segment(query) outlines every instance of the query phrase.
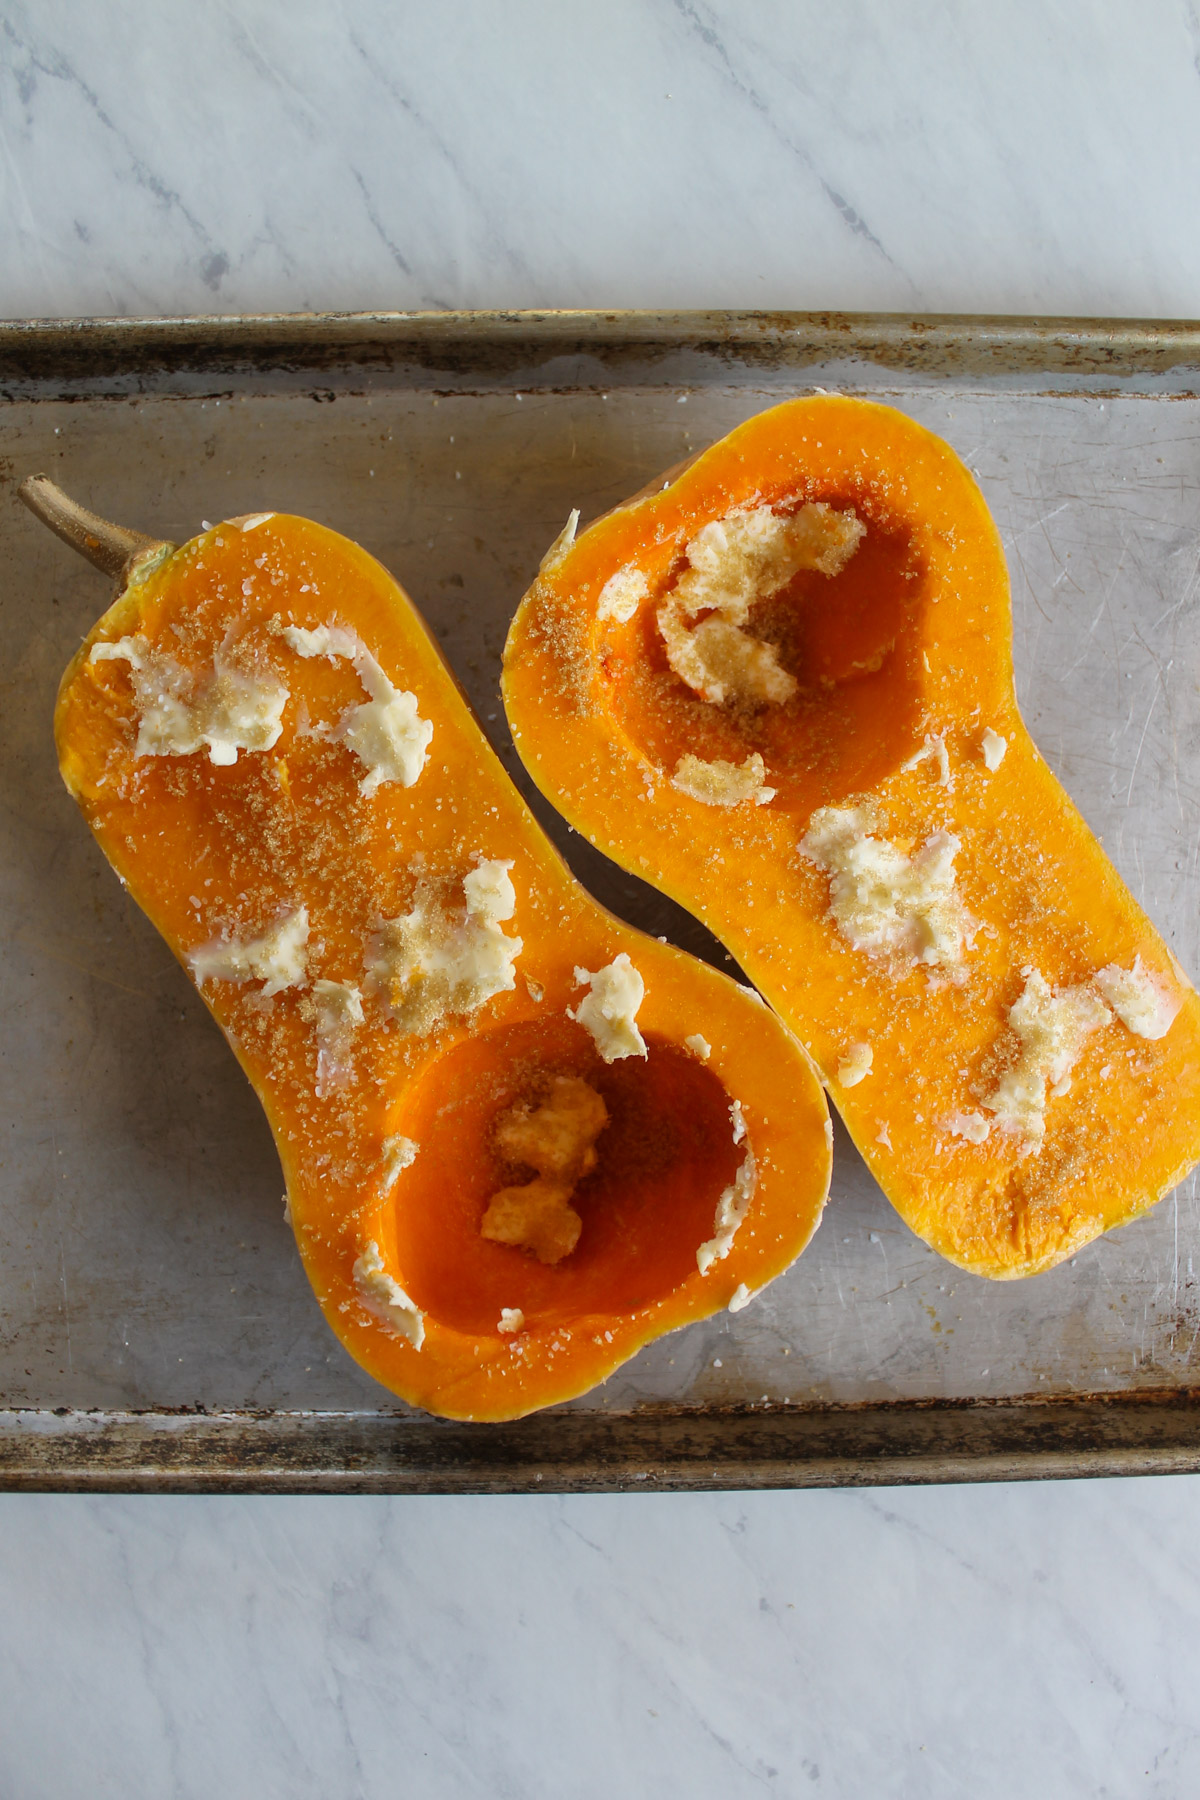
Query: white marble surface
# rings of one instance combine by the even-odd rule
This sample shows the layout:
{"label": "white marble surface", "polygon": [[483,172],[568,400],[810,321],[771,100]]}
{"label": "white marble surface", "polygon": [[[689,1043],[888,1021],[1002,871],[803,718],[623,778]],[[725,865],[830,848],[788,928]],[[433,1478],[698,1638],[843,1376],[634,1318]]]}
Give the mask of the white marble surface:
{"label": "white marble surface", "polygon": [[[188,7],[151,0],[0,0],[1,313],[11,316],[419,306],[733,305],[1194,315],[1200,312],[1200,245],[1194,199],[1200,139],[1200,22],[1190,0],[845,1],[735,0],[451,1],[439,8],[392,0],[206,0]],[[1200,1479],[865,1493],[489,1500],[0,1498],[0,1794],[3,1800],[356,1797],[740,1795],[956,1797],[1189,1796],[1200,1790]]]}
{"label": "white marble surface", "polygon": [[4,144],[2,308],[13,315],[429,306],[769,306],[1187,315],[1199,310],[1200,250],[1194,199],[1200,144],[1200,20],[1192,0],[909,0],[754,0],[607,0],[591,7],[557,0],[342,0],[207,0],[183,7],[156,0],[4,0],[0,102]]}
{"label": "white marble surface", "polygon": [[456,1499],[6,1499],[0,1512],[0,1791],[7,1800],[343,1800],[591,1800],[599,1796],[871,1800],[1189,1800],[1200,1788],[1195,1696],[1200,1679],[1200,1484],[1170,1479],[1029,1487],[724,1496]]}

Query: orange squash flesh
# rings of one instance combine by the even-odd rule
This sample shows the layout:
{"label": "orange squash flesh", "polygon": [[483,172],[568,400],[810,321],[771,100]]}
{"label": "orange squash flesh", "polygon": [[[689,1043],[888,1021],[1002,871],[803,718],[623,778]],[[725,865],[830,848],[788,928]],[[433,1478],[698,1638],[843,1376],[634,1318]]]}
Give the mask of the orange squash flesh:
{"label": "orange squash flesh", "polygon": [[[1010,590],[1000,538],[974,479],[946,444],[892,408],[823,396],[786,403],[749,421],[671,477],[595,523],[541,573],[513,619],[502,686],[516,746],[541,791],[601,850],[693,911],[716,934],[811,1051],[865,1161],[910,1227],[949,1260],[982,1276],[1013,1277],[1042,1270],[1157,1202],[1200,1157],[1200,1000],[1035,748],[1018,712],[1012,679]],[[867,534],[840,574],[805,571],[751,614],[751,631],[773,644],[799,689],[786,702],[748,707],[706,701],[670,667],[656,615],[698,531],[740,509],[767,506],[784,515],[811,501],[855,512]],[[975,934],[954,976],[856,945],[833,917],[831,871],[801,848],[817,808],[869,808],[873,833],[910,858],[940,830],[959,838],[955,881]],[[987,1108],[1024,1044],[1009,1016],[1035,970],[1056,995],[1073,988],[1094,997],[1098,971],[1139,966],[1180,1011],[1162,1037],[1139,1036],[1115,1013],[1088,1034],[1066,1082],[1048,1081],[1040,1146]],[[681,756],[741,765],[760,754],[771,802],[710,805],[671,785]],[[598,618],[600,591],[623,569],[642,573],[646,592],[632,618]],[[985,758],[987,731],[1007,740],[996,769]],[[872,1052],[868,1074],[853,1078],[864,1045]]]}
{"label": "orange squash flesh", "polygon": [[[304,981],[267,996],[264,979],[206,979],[200,990],[261,1099],[276,1139],[303,1264],[332,1329],[361,1366],[402,1398],[450,1418],[508,1419],[585,1392],[648,1341],[759,1289],[793,1261],[817,1225],[829,1184],[830,1134],[824,1094],[804,1050],[747,989],[606,914],[575,882],[508,781],[410,600],[372,557],[328,529],[299,518],[271,514],[246,526],[232,520],[177,548],[144,555],[65,673],[55,719],[62,774],[111,863],[180,959],[225,938],[247,943],[302,905],[309,917]],[[363,970],[381,921],[408,913],[420,879],[461,897],[463,877],[490,860],[510,861],[516,911],[499,929],[522,940],[513,986],[425,1030],[402,1030]],[[492,1138],[498,1116],[563,1074],[583,1076],[602,1095],[610,1118],[597,1143],[598,1163],[572,1196],[584,1225],[577,1250],[554,1267],[479,1234],[489,1195],[520,1176],[498,1159]],[[138,706],[127,661],[92,658],[93,646],[131,638],[174,657],[192,679],[213,672],[214,656],[287,690],[278,742],[218,766],[206,754],[137,754]],[[281,632],[333,625],[355,632],[433,729],[424,766],[411,786],[392,779],[363,794],[364,763],[330,729],[365,697],[355,666],[343,657],[298,654]],[[599,971],[624,951],[645,981],[637,1022],[648,1053],[605,1064],[586,1027],[567,1015],[588,993],[575,970]],[[730,1102],[739,1102],[758,1171],[752,1202],[726,1256],[701,1275],[696,1250],[713,1236],[715,1211],[747,1148],[735,1141]],[[321,1080],[311,1001],[318,978],[355,986],[364,1021],[348,1029],[335,1079]],[[366,1306],[354,1266],[372,1243],[385,1273],[424,1316],[420,1348]],[[406,1167],[389,1165],[389,1139],[417,1146]],[[684,1040],[700,1033],[712,1048],[707,1060]]]}

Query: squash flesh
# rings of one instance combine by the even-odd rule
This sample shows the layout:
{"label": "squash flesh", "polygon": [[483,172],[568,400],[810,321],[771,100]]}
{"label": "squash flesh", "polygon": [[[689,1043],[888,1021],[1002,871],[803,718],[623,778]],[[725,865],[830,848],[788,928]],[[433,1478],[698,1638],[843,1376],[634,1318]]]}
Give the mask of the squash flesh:
{"label": "squash flesh", "polygon": [[[521,602],[506,649],[503,695],[519,752],[542,791],[600,849],[689,908],[716,934],[812,1052],[864,1158],[904,1219],[930,1244],[959,1265],[992,1278],[1036,1273],[1153,1204],[1200,1158],[1200,1002],[1035,748],[1020,717],[1012,685],[1009,586],[1000,541],[977,486],[947,445],[888,407],[833,397],[790,402],[752,420],[686,466],[664,490],[655,488],[591,526]],[[755,709],[707,705],[668,668],[655,611],[703,526],[748,505],[791,509],[810,500],[855,510],[868,535],[840,575],[805,574],[751,615],[800,686],[788,703]],[[855,948],[832,916],[830,873],[800,850],[816,809],[870,806],[878,835],[910,859],[940,831],[960,839],[955,890],[976,931],[959,969],[931,968]],[[1046,1099],[1046,1139],[1035,1154],[986,1107],[1021,1050],[1008,1018],[1035,969],[1057,990],[1089,987],[1108,964],[1130,969],[1136,956],[1182,1003],[1171,1029],[1157,1042],[1134,1035],[1116,1018],[1088,1036],[1071,1073],[1071,1089]],[[771,802],[718,808],[680,791],[670,774],[687,754],[736,765],[760,755]],[[643,573],[647,597],[628,622],[597,619],[596,596],[620,569]],[[957,1133],[950,1123],[977,1112],[989,1126],[983,1143]]]}
{"label": "squash flesh", "polygon": [[[356,546],[309,522],[276,514],[245,533],[229,523],[142,567],[73,659],[61,688],[55,726],[64,778],[115,869],[182,961],[229,937],[249,943],[303,907],[307,920],[305,980],[267,996],[263,980],[207,980],[200,989],[262,1101],[280,1150],[297,1241],[316,1295],[341,1342],[374,1376],[405,1399],[455,1418],[511,1418],[586,1390],[651,1338],[726,1305],[740,1282],[757,1289],[796,1256],[817,1224],[829,1180],[828,1122],[819,1086],[801,1047],[730,980],[613,920],[578,887],[507,780],[413,607],[384,570]],[[482,1209],[505,1175],[488,1135],[502,1105],[525,1099],[558,1073],[580,1073],[613,1093],[631,1086],[644,1109],[686,1107],[693,1136],[665,1170],[638,1169],[629,1122],[607,1132],[580,1201],[589,1211],[579,1252],[555,1269],[480,1236]],[[367,975],[368,949],[382,922],[407,914],[423,881],[454,901],[477,866],[511,861],[516,913],[498,928],[521,943],[513,986],[420,1032],[401,1029]],[[288,689],[278,742],[217,765],[205,754],[137,756],[138,721],[127,662],[91,659],[92,647],[133,636],[202,671],[222,644],[243,667]],[[350,661],[298,654],[282,632],[334,624],[352,629],[434,729],[423,769],[409,787],[390,780],[364,795],[362,759],[330,734],[365,693]],[[644,975],[648,1063],[605,1069],[587,1032],[566,1015],[582,996],[575,965],[598,969],[625,951]],[[694,1262],[736,1158],[727,1116],[730,1097],[741,1099],[765,1164],[751,1217],[727,1261],[702,1278]],[[355,1265],[378,1252],[383,1273],[425,1318],[420,1348],[369,1310]],[[321,1083],[315,981],[358,991],[362,1011]],[[714,1047],[708,1068],[677,1048],[699,1026]],[[523,1329],[500,1331],[502,1313],[521,1309]]]}

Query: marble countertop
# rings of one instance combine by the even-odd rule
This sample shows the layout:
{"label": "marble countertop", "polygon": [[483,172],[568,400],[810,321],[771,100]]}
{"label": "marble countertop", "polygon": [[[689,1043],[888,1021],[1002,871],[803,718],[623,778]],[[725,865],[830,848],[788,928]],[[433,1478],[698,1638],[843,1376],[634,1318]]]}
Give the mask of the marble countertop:
{"label": "marble countertop", "polygon": [[[1,314],[11,317],[446,307],[715,306],[1194,316],[1200,313],[1200,246],[1194,197],[1200,148],[1200,19],[1186,0],[1122,0],[851,1],[613,0],[589,9],[546,0],[461,0],[437,9],[401,0],[227,0],[184,9],[149,0],[0,0]],[[1200,1788],[1200,1477],[1001,1487],[603,1498],[241,1499],[0,1496],[0,1794],[7,1800],[388,1796],[761,1795],[993,1800],[1192,1795]]]}
{"label": "marble countertop", "polygon": [[1200,22],[1190,0],[1140,0],[1135,31],[1123,0],[1011,0],[989,9],[961,0],[849,0],[837,7],[810,0],[605,0],[604,7],[564,8],[558,0],[454,0],[451,14],[407,0],[292,0],[284,27],[277,0],[234,0],[180,9],[142,0],[82,8],[73,0],[3,0],[4,258],[0,303],[13,316],[380,308],[714,306],[1194,316],[1200,287],[1200,235],[1195,230]]}

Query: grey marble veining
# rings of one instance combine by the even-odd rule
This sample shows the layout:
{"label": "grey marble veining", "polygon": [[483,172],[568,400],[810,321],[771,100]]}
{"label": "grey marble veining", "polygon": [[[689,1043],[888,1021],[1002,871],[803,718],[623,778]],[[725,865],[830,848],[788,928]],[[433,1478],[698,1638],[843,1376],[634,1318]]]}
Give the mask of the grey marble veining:
{"label": "grey marble veining", "polygon": [[1005,0],[1004,6],[807,0],[605,0],[603,7],[563,6],[562,0],[456,0],[449,9],[383,0],[252,0],[183,7],[145,0],[82,7],[73,0],[6,0],[0,11],[2,306],[9,315],[490,306],[716,306],[1003,311],[1189,316],[1199,308],[1200,236],[1194,230],[1195,175],[1200,152],[1200,22],[1190,0],[1139,0],[1135,23],[1126,0]]}
{"label": "grey marble veining", "polygon": [[8,1800],[213,1800],[544,1800],[686,1795],[712,1800],[864,1800],[1126,1800],[1188,1800],[1200,1784],[1197,1484],[1171,1479],[1032,1487],[717,1496],[372,1500],[6,1499],[0,1506],[0,1790]]}
{"label": "grey marble veining", "polygon": [[[879,0],[735,0],[458,1],[436,8],[395,0],[233,0],[181,7],[156,0],[0,0],[0,313],[10,316],[348,307],[719,305],[1197,315],[1200,286],[1195,194],[1200,147],[1200,16],[1187,0],[1005,0],[1004,6]],[[489,1500],[141,1500],[0,1496],[0,1793],[4,1800],[244,1800],[436,1800],[663,1795],[911,1800],[1188,1800],[1200,1787],[1195,1698],[1200,1670],[1199,1477],[1154,1482],[834,1494]]]}

